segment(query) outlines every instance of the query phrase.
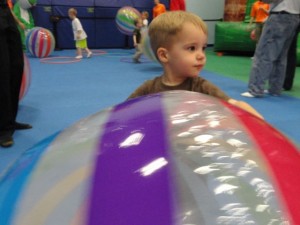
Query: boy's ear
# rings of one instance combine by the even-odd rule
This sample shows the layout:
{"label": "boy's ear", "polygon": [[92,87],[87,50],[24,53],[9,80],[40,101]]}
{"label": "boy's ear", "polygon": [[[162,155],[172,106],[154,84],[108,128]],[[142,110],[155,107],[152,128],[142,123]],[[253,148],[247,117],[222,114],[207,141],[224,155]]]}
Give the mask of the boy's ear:
{"label": "boy's ear", "polygon": [[164,63],[168,61],[168,52],[166,48],[163,48],[161,47],[157,49],[157,55],[159,59],[160,62]]}

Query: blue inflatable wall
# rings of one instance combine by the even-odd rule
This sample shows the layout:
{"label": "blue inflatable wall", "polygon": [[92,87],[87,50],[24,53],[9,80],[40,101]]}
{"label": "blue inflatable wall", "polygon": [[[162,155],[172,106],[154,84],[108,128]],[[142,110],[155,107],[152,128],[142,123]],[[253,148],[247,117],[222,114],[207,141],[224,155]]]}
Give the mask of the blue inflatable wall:
{"label": "blue inflatable wall", "polygon": [[[89,48],[120,48],[133,47],[132,38],[131,36],[127,36],[121,33],[117,28],[115,21],[116,14],[119,8],[126,6],[130,6],[135,8],[141,12],[144,10],[148,11],[150,16],[149,21],[152,21],[152,9],[154,5],[153,0],[75,0],[70,0],[66,1],[58,0],[38,0],[37,5],[32,10],[36,26],[44,27],[52,31],[56,39],[56,47],[64,49],[68,49],[75,48],[75,44],[73,38],[73,34],[71,25],[71,21],[68,16],[68,9],[72,7],[76,8],[78,12],[78,16],[88,36],[88,44]],[[168,9],[169,7],[169,0],[161,0],[161,3],[165,4]]]}

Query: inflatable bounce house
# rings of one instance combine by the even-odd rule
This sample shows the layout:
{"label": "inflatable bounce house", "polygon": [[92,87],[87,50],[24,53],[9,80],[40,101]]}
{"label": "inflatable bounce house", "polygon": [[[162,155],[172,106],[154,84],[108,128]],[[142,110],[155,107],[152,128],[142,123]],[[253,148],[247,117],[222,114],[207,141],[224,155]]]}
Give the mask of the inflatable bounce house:
{"label": "inflatable bounce house", "polygon": [[[215,30],[215,39],[214,50],[217,52],[224,52],[228,51],[235,52],[254,52],[256,43],[250,38],[250,34],[253,29],[249,29],[249,25],[250,15],[252,4],[257,0],[226,0],[225,3],[224,17],[222,22],[216,23]],[[298,36],[297,47],[297,65],[300,66],[300,36]]]}
{"label": "inflatable bounce house", "polygon": [[[56,40],[56,47],[66,49],[75,48],[73,38],[71,23],[71,21],[68,16],[68,9],[72,7],[76,8],[78,12],[78,16],[88,36],[88,43],[90,48],[116,48],[133,47],[132,38],[120,32],[117,27],[115,20],[116,14],[121,7],[128,6],[132,7],[141,12],[145,10],[149,12],[149,22],[152,18],[152,9],[154,5],[153,1],[127,0],[70,0],[66,1],[58,0],[38,0],[36,5],[32,11],[36,26],[42,27],[48,29],[53,32]],[[161,3],[165,4],[169,10],[169,0],[161,0]]]}

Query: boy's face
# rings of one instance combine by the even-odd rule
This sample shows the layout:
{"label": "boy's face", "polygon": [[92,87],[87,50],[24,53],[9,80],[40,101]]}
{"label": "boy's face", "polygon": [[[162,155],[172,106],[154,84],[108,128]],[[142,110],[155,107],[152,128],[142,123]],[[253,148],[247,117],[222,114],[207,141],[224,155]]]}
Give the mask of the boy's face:
{"label": "boy's face", "polygon": [[74,19],[75,17],[74,13],[71,11],[70,12],[69,10],[68,15],[70,19]]}
{"label": "boy's face", "polygon": [[141,28],[143,24],[141,19],[139,19],[136,23],[136,27],[139,28]]}
{"label": "boy's face", "polygon": [[141,16],[142,19],[147,19],[148,17],[146,13],[142,13]]}
{"label": "boy's face", "polygon": [[166,65],[169,69],[172,74],[172,76],[176,76],[178,78],[193,77],[197,77],[205,65],[206,61],[205,49],[207,45],[207,36],[202,30],[191,23],[185,23],[183,29],[171,40],[173,41],[170,48],[167,49],[166,60],[167,60]]}

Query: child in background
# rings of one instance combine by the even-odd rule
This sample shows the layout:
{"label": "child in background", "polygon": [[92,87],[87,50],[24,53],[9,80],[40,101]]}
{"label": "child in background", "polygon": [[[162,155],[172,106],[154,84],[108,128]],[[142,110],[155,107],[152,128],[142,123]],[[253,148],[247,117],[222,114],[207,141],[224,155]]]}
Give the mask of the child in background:
{"label": "child in background", "polygon": [[77,50],[77,56],[74,58],[78,59],[82,59],[83,58],[82,53],[82,49],[84,49],[85,50],[87,54],[87,58],[90,58],[92,55],[92,53],[87,46],[87,36],[82,26],[80,21],[77,17],[77,10],[74,8],[70,8],[68,12],[69,17],[72,21],[72,27],[74,34],[74,38]]}
{"label": "child in background", "polygon": [[252,4],[252,6],[250,16],[251,16],[249,24],[249,26],[252,26],[253,21],[254,22],[256,23],[255,30],[255,41],[258,42],[262,32],[264,22],[266,21],[269,15],[269,4],[265,3],[261,0],[259,0]]}
{"label": "child in background", "polygon": [[147,28],[148,26],[149,20],[148,22],[149,14],[147,11],[142,11],[141,15],[143,26],[143,28]]}
{"label": "child in background", "polygon": [[139,18],[134,21],[135,28],[133,32],[133,43],[136,50],[136,51],[133,57],[133,62],[138,63],[140,63],[140,60],[139,60],[142,54],[141,41],[141,29],[143,25],[143,22],[141,18]]}
{"label": "child in background", "polygon": [[142,39],[142,41],[144,37],[145,38],[148,32],[148,28],[149,20],[148,22],[149,13],[146,11],[142,11],[141,16],[142,22],[142,26],[141,31]]}
{"label": "child in background", "polygon": [[245,102],[234,100],[227,95],[212,83],[198,76],[205,65],[206,61],[205,49],[207,44],[207,29],[206,25],[201,18],[194,14],[183,11],[171,11],[162,14],[153,20],[149,26],[149,35],[152,49],[156,57],[163,67],[164,71],[162,75],[147,81],[135,90],[128,98],[129,99],[150,94],[166,91],[177,90],[183,90],[197,92],[213,96],[243,109],[255,115],[260,118],[263,118],[255,109]]}
{"label": "child in background", "polygon": [[160,3],[160,0],[154,0],[154,4],[156,6],[154,6],[152,11],[153,13],[153,19],[158,16],[166,12],[166,8],[164,4]]}

